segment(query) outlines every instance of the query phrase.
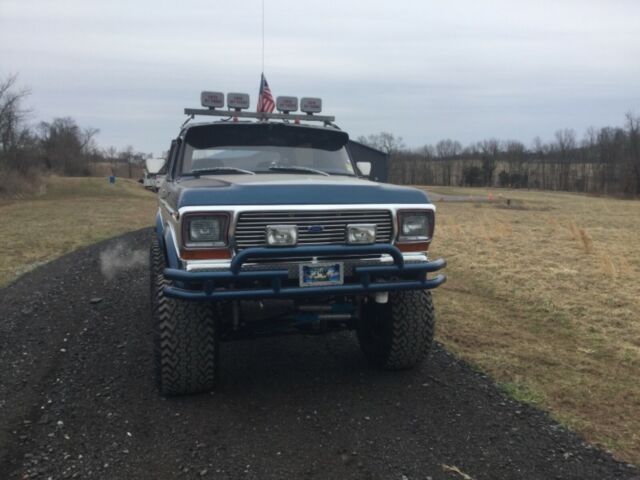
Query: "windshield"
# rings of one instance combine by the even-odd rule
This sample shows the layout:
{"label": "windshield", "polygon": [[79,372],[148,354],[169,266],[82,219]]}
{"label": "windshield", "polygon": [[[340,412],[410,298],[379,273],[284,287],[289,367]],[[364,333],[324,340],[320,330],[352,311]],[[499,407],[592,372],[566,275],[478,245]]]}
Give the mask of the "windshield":
{"label": "windshield", "polygon": [[[354,171],[345,147],[333,151],[301,146],[295,147],[273,146],[224,146],[200,149],[187,145],[184,153],[182,165],[182,174],[188,174],[200,171],[212,170],[212,173],[234,173],[232,169],[240,169],[258,173],[273,173],[300,170],[302,174],[305,169],[312,169],[331,174],[354,175]],[[219,168],[219,172],[213,171]]]}
{"label": "windshield", "polygon": [[194,126],[188,129],[185,135],[184,146],[178,171],[183,175],[215,174],[290,173],[356,175],[345,146],[348,140],[348,134],[338,130],[280,123],[261,122],[248,124],[220,123]]}

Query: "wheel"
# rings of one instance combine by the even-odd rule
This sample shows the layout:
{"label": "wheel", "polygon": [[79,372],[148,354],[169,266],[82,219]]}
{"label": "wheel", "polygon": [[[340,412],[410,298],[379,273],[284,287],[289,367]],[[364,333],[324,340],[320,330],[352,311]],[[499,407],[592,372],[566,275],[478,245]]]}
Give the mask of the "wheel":
{"label": "wheel", "polygon": [[369,302],[362,307],[356,330],[360,346],[365,356],[370,363],[376,366],[391,370],[399,370],[412,368],[422,362],[429,352],[433,341],[435,326],[435,311],[433,305],[431,293],[424,290],[390,292],[388,302],[384,304]]}
{"label": "wheel", "polygon": [[210,302],[190,302],[166,297],[162,289],[170,283],[162,274],[166,264],[165,258],[155,234],[150,248],[151,294],[151,312],[153,328],[154,361],[156,382],[161,394],[168,396],[197,393],[211,390],[215,385],[218,374],[219,336],[218,321],[214,307]]}

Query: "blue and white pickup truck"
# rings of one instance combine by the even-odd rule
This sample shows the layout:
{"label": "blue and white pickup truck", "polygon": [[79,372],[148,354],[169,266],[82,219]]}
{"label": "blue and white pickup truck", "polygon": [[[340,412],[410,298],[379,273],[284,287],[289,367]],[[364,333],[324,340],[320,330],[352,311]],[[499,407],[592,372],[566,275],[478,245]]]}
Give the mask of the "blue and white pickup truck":
{"label": "blue and white pickup truck", "polygon": [[[302,114],[291,114],[292,97],[287,97],[285,113],[251,113],[240,110],[249,104],[248,97],[227,96],[229,111],[221,111],[220,92],[202,96],[205,109],[185,109],[190,116],[171,145],[166,178],[159,192],[159,206],[150,254],[151,291],[156,379],[162,395],[178,395],[212,390],[218,378],[220,341],[293,332],[321,333],[344,329],[355,330],[364,355],[374,365],[388,369],[411,369],[425,358],[433,342],[435,315],[430,290],[445,282],[445,275],[428,275],[445,267],[444,259],[430,260],[427,253],[434,233],[435,207],[422,190],[373,182],[365,178],[345,147],[349,136],[333,124],[333,117],[317,116],[319,99],[300,99]],[[195,115],[228,117],[205,123],[189,123]]]}

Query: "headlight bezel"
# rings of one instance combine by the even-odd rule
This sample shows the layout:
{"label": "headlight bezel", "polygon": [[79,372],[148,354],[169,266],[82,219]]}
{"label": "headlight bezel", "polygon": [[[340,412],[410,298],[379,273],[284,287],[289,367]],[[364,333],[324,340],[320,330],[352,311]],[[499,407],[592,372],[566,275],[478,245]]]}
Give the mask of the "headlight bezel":
{"label": "headlight bezel", "polygon": [[[229,244],[229,232],[230,216],[228,212],[190,212],[182,216],[182,227],[181,231],[182,235],[182,245],[184,249],[193,250],[228,248]],[[219,219],[220,224],[220,240],[211,242],[196,242],[192,241],[190,236],[191,230],[191,220],[205,218]]]}
{"label": "headlight bezel", "polygon": [[[396,241],[399,243],[430,243],[433,237],[435,226],[435,215],[433,210],[429,209],[406,209],[406,210],[397,210],[397,234]],[[403,230],[404,222],[412,216],[422,216],[426,218],[426,230],[424,234],[410,235],[405,234]]]}

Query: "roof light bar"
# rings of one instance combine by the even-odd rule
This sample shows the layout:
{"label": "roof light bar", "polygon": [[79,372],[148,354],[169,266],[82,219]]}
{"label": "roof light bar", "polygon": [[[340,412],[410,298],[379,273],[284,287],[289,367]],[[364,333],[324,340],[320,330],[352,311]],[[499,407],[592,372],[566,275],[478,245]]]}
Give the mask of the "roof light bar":
{"label": "roof light bar", "polygon": [[211,109],[220,108],[224,108],[224,93],[220,92],[203,91],[201,94],[201,106],[207,107]]}
{"label": "roof light bar", "polygon": [[308,114],[319,113],[322,111],[322,99],[313,97],[303,97],[300,101],[300,110],[303,112]]}
{"label": "roof light bar", "polygon": [[201,104],[207,109],[199,109],[185,108],[184,113],[189,116],[182,126],[186,124],[197,115],[224,117],[235,122],[240,118],[251,118],[263,121],[276,120],[295,121],[296,125],[303,121],[323,122],[326,126],[334,126],[335,116],[312,115],[322,111],[322,102],[321,98],[307,97],[300,99],[300,106],[303,114],[290,113],[298,110],[298,97],[284,96],[277,97],[276,105],[280,113],[254,112],[242,112],[250,107],[250,95],[243,93],[227,93],[226,98],[227,109],[236,111],[215,110],[224,107],[224,93],[218,92],[202,91],[201,96]]}
{"label": "roof light bar", "polygon": [[185,124],[192,118],[196,116],[208,116],[242,118],[250,118],[264,120],[291,120],[323,122],[326,124],[332,124],[335,120],[335,116],[324,116],[304,114],[295,114],[255,112],[246,112],[240,111],[232,112],[208,109],[197,109],[185,108],[184,113],[190,116],[185,123]]}
{"label": "roof light bar", "polygon": [[298,110],[298,98],[293,96],[278,96],[276,100],[276,107],[278,111],[285,113],[294,112]]}
{"label": "roof light bar", "polygon": [[232,109],[232,108],[238,111],[249,108],[250,104],[250,99],[249,94],[241,93],[227,93],[227,104],[228,108]]}

